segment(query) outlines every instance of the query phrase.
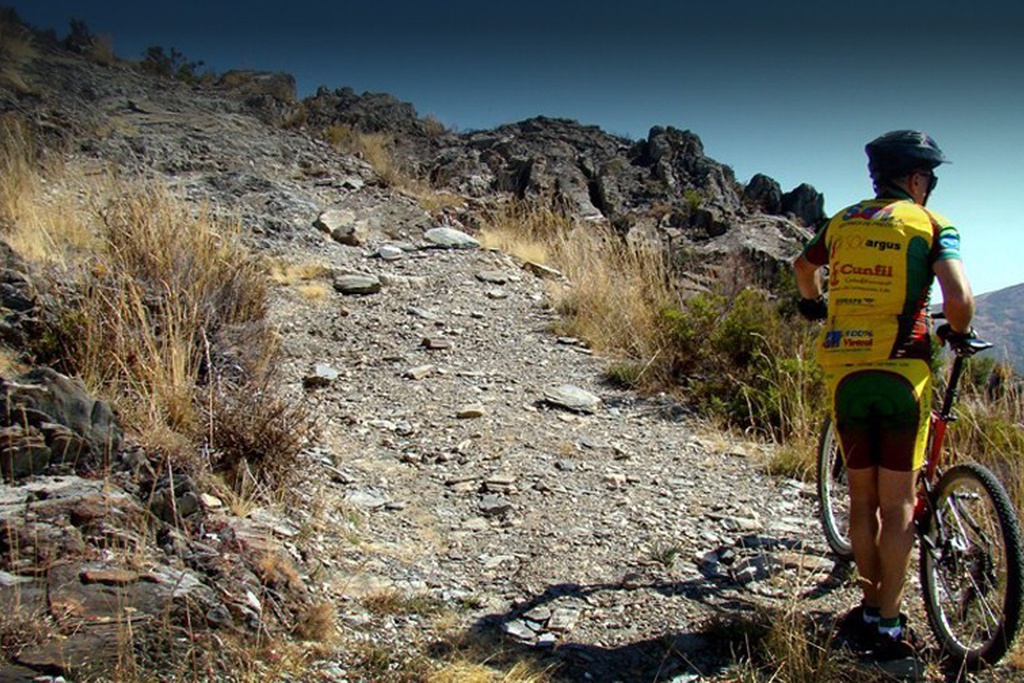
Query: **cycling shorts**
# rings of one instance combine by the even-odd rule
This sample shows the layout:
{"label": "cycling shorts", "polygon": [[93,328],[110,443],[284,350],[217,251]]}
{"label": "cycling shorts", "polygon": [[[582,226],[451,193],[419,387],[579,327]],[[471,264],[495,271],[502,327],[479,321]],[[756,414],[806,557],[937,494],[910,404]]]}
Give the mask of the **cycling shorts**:
{"label": "cycling shorts", "polygon": [[877,362],[867,365],[842,365],[825,369],[825,379],[832,401],[832,416],[847,469],[878,467],[898,471],[917,471],[924,462],[929,422],[932,378],[930,366],[925,360],[901,359]]}

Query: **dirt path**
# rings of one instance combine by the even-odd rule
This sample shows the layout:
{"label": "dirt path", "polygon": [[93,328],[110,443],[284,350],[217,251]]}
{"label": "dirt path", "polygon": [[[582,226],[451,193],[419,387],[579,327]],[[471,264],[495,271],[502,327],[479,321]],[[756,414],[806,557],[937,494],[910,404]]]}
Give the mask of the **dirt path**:
{"label": "dirt path", "polygon": [[[835,612],[854,600],[843,578],[848,568],[829,559],[817,525],[811,487],[765,474],[766,449],[717,435],[669,397],[642,398],[602,383],[602,362],[574,340],[553,335],[544,282],[501,253],[476,250],[415,249],[393,263],[368,255],[373,252],[332,246],[327,255],[336,271],[352,270],[381,276],[390,284],[373,296],[347,297],[332,291],[322,301],[304,298],[291,288],[280,289],[276,310],[285,332],[289,376],[298,392],[320,363],[321,387],[311,390],[326,429],[308,499],[320,515],[315,545],[322,549],[322,590],[346,602],[346,627],[407,646],[433,638],[424,619],[399,615],[383,619],[360,606],[362,599],[388,591],[427,596],[459,611],[462,629],[484,636],[502,633],[532,657],[556,660],[570,681],[588,674],[595,680],[678,680],[720,673],[729,652],[702,634],[718,616],[769,606],[780,610],[800,599],[805,611]],[[601,399],[593,413],[568,410],[545,400],[545,389],[570,384]]]}

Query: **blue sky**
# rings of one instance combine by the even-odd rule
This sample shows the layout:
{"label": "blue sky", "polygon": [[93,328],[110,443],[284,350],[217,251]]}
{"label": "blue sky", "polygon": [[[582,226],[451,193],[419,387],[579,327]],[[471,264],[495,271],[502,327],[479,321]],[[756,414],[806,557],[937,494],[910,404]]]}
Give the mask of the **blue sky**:
{"label": "blue sky", "polygon": [[1019,198],[1024,181],[1024,4],[989,0],[898,3],[864,0],[855,3],[753,0],[654,1],[472,0],[279,1],[206,2],[140,3],[136,0],[2,0],[31,24],[66,34],[69,17],[82,18],[94,33],[108,36],[119,57],[137,59],[148,45],[173,46],[218,72],[240,67],[289,72],[296,77],[301,96],[321,86],[390,93],[457,130],[487,128],[541,114],[575,119],[630,138],[644,138],[652,125],[670,125],[698,133],[708,155],[731,166],[742,183],[759,171],[776,178],[786,191],[805,181],[824,192],[829,213],[870,193],[862,145],[887,129],[920,128],[933,135],[954,163],[939,169],[940,182],[930,204],[961,228],[965,268],[978,294],[1024,282],[1024,249],[1018,255],[1012,241],[1024,237]]}

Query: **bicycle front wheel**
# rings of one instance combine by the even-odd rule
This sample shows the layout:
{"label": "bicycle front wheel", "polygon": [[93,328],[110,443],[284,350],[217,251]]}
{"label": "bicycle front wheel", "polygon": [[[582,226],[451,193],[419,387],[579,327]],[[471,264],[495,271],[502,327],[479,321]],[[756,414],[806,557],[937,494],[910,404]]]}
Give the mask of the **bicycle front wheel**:
{"label": "bicycle front wheel", "polygon": [[932,496],[932,512],[922,525],[920,572],[926,610],[930,625],[944,651],[969,670],[996,663],[1006,652],[1017,634],[1021,611],[1022,548],[1019,524],[1008,495],[992,473],[980,465],[970,463],[953,466],[940,479]]}
{"label": "bicycle front wheel", "polygon": [[817,487],[819,506],[819,515],[828,545],[837,556],[844,560],[850,560],[854,557],[849,536],[850,504],[846,469],[840,452],[837,434],[831,420],[826,420],[820,436],[817,454]]}

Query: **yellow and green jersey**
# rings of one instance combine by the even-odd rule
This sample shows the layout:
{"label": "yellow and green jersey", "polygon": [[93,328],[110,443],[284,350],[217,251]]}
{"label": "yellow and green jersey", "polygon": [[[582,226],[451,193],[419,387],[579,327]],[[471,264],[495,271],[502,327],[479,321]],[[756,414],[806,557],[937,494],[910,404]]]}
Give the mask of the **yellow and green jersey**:
{"label": "yellow and green jersey", "polygon": [[828,317],[820,338],[819,361],[826,367],[841,364],[868,364],[898,358],[929,359],[931,354],[927,309],[933,278],[933,265],[940,260],[959,259],[959,233],[943,217],[908,199],[877,198],[860,202],[837,213],[805,247],[803,255],[811,264],[828,267]]}

